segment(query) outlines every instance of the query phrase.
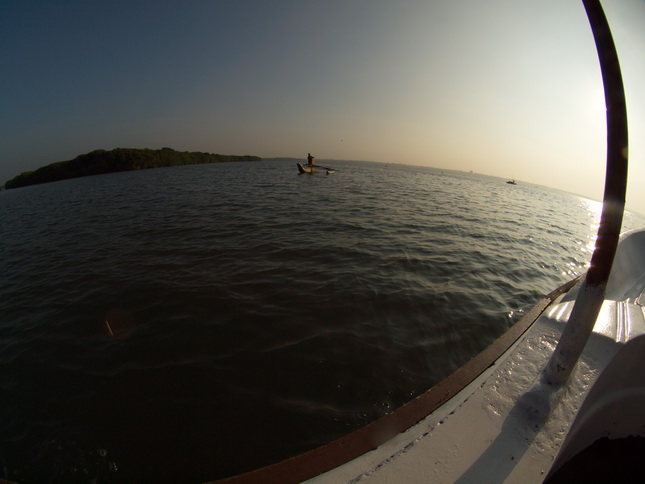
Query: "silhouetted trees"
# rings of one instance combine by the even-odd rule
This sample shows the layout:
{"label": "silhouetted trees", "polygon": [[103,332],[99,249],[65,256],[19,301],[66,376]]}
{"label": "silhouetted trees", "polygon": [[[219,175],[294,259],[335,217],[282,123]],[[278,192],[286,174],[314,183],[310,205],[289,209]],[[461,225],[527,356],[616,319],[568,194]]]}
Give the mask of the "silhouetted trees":
{"label": "silhouetted trees", "polygon": [[110,151],[102,150],[97,150],[78,156],[72,160],[53,163],[40,168],[34,171],[24,172],[5,183],[5,188],[9,189],[79,177],[133,170],[185,165],[243,161],[261,161],[260,157],[248,155],[226,155],[197,152],[180,152],[165,147],[160,150],[144,149],[117,148]]}

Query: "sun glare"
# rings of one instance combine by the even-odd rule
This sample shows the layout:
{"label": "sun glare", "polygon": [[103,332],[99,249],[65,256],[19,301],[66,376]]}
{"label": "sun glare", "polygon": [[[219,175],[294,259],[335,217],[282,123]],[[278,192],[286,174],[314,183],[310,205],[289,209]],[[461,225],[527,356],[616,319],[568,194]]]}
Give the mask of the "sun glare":
{"label": "sun glare", "polygon": [[597,234],[600,224],[600,220],[603,206],[601,202],[590,200],[585,200],[586,208],[588,214],[591,221],[591,234],[589,237],[588,243],[584,249],[590,253],[593,253],[596,243],[597,238]]}
{"label": "sun glare", "polygon": [[599,87],[594,86],[594,87],[589,88],[587,97],[586,108],[588,118],[594,127],[601,127],[604,131],[606,124],[606,113],[607,113],[603,91],[601,86]]}

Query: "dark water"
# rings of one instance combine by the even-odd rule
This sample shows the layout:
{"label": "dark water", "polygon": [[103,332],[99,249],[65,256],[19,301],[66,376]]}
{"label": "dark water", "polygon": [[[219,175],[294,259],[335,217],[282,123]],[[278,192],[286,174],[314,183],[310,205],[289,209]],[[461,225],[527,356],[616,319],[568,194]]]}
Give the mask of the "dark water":
{"label": "dark water", "polygon": [[[298,175],[293,161],[275,161],[182,167],[83,178],[0,193],[0,476],[23,482],[197,482],[238,473],[308,450],[384,415],[430,387],[491,342],[541,296],[586,269],[597,227],[599,203],[544,188],[506,185],[503,180],[406,166],[336,161],[336,174]],[[645,225],[628,214],[625,229]]]}

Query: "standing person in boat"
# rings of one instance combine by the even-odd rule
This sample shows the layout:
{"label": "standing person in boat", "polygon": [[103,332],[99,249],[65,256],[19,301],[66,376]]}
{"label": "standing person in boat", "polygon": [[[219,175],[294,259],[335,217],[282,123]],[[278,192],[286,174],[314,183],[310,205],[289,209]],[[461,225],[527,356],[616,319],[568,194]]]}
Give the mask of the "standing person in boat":
{"label": "standing person in boat", "polygon": [[308,163],[308,165],[313,166],[315,163],[315,157],[313,157],[309,152],[307,157]]}

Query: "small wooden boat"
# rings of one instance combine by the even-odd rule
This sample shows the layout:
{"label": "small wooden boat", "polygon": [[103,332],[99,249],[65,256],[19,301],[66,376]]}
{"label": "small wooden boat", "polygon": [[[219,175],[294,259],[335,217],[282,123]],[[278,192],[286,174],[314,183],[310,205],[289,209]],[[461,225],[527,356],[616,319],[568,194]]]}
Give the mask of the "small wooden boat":
{"label": "small wooden boat", "polygon": [[313,174],[315,169],[313,165],[302,165],[302,164],[298,162],[297,165],[300,174],[301,173],[306,173]]}

